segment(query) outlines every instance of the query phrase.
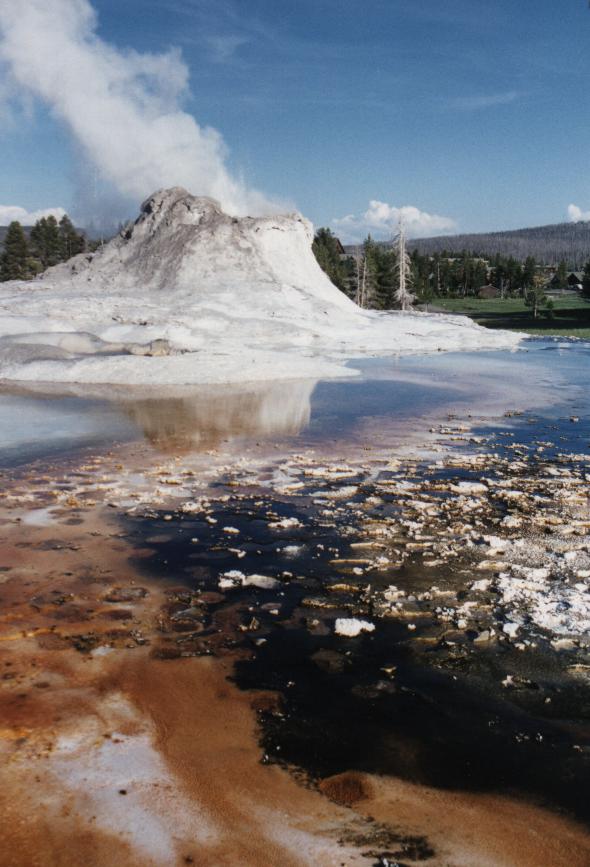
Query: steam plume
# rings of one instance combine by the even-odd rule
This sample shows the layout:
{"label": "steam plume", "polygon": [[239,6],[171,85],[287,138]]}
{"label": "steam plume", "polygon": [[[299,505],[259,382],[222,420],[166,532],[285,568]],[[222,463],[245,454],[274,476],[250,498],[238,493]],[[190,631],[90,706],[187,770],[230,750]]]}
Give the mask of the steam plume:
{"label": "steam plume", "polygon": [[49,106],[55,116],[65,123],[87,159],[105,181],[128,199],[140,200],[158,188],[182,185],[195,194],[213,196],[229,213],[258,215],[281,209],[278,205],[232,176],[226,165],[226,149],[222,138],[216,130],[202,127],[180,107],[188,85],[188,70],[178,50],[154,54],[118,49],[97,37],[97,15],[88,0],[28,0],[20,4],[13,0],[0,0],[0,62],[23,96],[32,95]]}

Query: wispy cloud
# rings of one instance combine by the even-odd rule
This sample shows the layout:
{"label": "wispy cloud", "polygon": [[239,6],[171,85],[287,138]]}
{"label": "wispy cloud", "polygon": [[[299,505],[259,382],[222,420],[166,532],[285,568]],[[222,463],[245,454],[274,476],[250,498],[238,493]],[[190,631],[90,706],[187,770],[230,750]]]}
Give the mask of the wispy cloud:
{"label": "wispy cloud", "polygon": [[371,200],[368,209],[361,215],[350,214],[332,221],[332,227],[344,243],[360,243],[370,234],[375,240],[388,240],[396,231],[401,218],[410,237],[426,237],[431,235],[446,234],[457,230],[456,222],[451,218],[423,211],[414,206],[407,205],[399,207],[376,200]]}
{"label": "wispy cloud", "polygon": [[518,100],[521,94],[517,91],[500,92],[502,93],[477,95],[462,97],[456,97],[450,101],[450,106],[458,110],[467,111],[476,111],[497,106],[508,105]]}
{"label": "wispy cloud", "polygon": [[[224,62],[232,57],[240,47],[247,45],[251,50],[246,59],[250,67],[267,65],[274,70],[277,59],[291,67],[326,66],[336,61],[349,61],[352,53],[363,50],[369,54],[374,49],[370,46],[359,47],[356,43],[338,40],[316,39],[310,34],[303,37],[290,31],[289,27],[273,16],[270,21],[257,16],[249,9],[230,0],[149,0],[159,8],[165,9],[181,22],[191,21],[191,26],[179,26],[174,35],[174,42],[181,45],[202,46],[215,53],[218,48],[217,62]],[[285,74],[284,64],[280,73]],[[229,57],[222,56],[227,50]],[[209,55],[205,54],[207,60],[211,59]]]}
{"label": "wispy cloud", "polygon": [[276,35],[275,30],[264,21],[252,14],[250,10],[241,9],[231,0],[145,0],[151,4],[166,11],[185,23],[191,20],[198,36],[182,27],[178,32],[179,42],[185,36],[189,42],[206,41],[218,34],[223,38],[245,38],[248,42],[258,37],[272,41]]}
{"label": "wispy cloud", "polygon": [[231,34],[225,35],[211,35],[206,37],[206,41],[210,54],[210,59],[215,63],[227,63],[231,61],[237,53],[238,49],[249,42],[249,38],[245,35]]}
{"label": "wispy cloud", "polygon": [[583,222],[590,221],[590,210],[584,211],[578,206],[574,204],[570,204],[567,209],[568,218],[570,222]]}

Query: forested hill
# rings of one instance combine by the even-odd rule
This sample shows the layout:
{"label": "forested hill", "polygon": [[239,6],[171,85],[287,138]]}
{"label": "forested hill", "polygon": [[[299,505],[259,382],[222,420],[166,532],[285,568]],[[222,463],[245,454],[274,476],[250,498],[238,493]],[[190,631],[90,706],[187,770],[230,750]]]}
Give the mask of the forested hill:
{"label": "forested hill", "polygon": [[590,257],[590,222],[572,222],[508,231],[435,237],[410,241],[409,246],[423,254],[431,255],[445,251],[458,254],[464,251],[490,258],[497,254],[523,260],[532,255],[539,263],[554,264],[564,259],[572,269],[579,270]]}

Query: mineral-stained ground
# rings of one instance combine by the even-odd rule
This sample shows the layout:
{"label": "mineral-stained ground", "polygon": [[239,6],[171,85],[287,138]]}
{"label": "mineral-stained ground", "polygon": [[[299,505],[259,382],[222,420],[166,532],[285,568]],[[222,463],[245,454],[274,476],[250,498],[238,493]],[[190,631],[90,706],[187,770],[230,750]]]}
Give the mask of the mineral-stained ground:
{"label": "mineral-stained ground", "polygon": [[358,442],[271,449],[268,443],[219,447],[196,455],[126,444],[106,452],[83,450],[67,459],[33,463],[4,474],[0,566],[0,797],[3,820],[0,853],[2,867],[149,865],[464,865],[587,865],[590,861],[590,638],[590,526],[587,422],[573,417],[551,422],[514,414],[485,429],[453,419],[433,430],[426,450],[392,450],[384,433],[371,448]]}

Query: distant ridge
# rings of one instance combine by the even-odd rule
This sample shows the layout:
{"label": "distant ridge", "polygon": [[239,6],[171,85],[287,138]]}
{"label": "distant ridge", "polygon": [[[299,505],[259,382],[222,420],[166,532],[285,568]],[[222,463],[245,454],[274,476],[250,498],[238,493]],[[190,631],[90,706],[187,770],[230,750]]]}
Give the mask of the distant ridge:
{"label": "distant ridge", "polygon": [[417,250],[422,254],[433,254],[445,251],[458,254],[464,251],[490,258],[497,254],[523,260],[528,256],[534,256],[538,262],[550,265],[565,259],[571,269],[578,270],[590,259],[590,222],[569,222],[508,231],[444,236],[413,240],[409,244],[410,248]]}

